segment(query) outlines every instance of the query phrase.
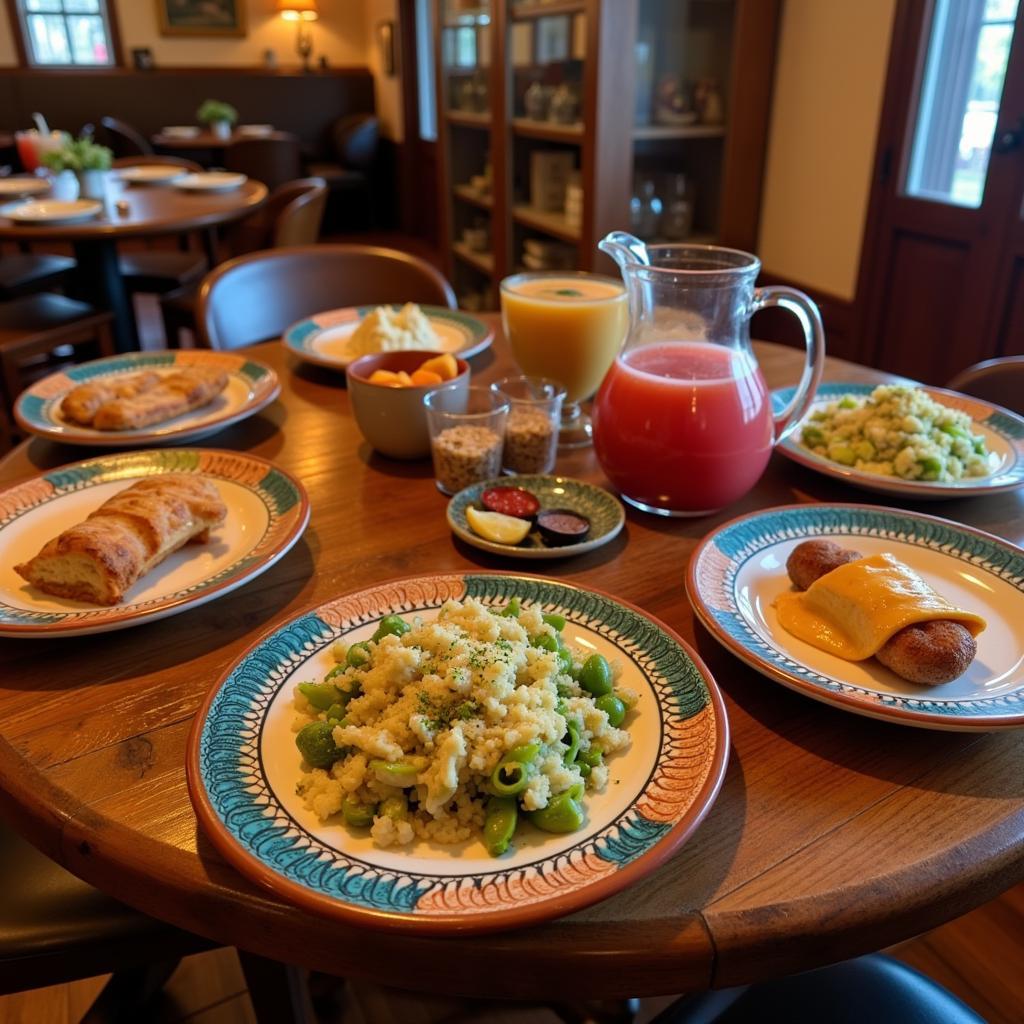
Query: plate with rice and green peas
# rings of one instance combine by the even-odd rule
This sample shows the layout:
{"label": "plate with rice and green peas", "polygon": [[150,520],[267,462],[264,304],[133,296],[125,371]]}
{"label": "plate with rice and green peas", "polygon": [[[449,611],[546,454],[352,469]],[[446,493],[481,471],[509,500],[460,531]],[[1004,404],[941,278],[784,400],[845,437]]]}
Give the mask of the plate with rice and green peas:
{"label": "plate with rice and green peas", "polygon": [[[882,385],[832,382],[820,385],[809,413],[778,446],[780,452],[793,461],[861,488],[920,500],[987,495],[1024,487],[1024,417],[985,401],[943,389],[910,383]],[[773,405],[779,411],[791,400],[793,388],[772,392]]]}
{"label": "plate with rice and green peas", "polygon": [[212,690],[194,725],[188,756],[189,789],[201,823],[222,854],[240,870],[306,910],[378,927],[437,933],[517,927],[570,913],[611,895],[657,868],[692,834],[717,796],[727,761],[728,729],[720,692],[698,656],[670,628],[623,601],[566,583],[502,572],[419,577],[387,583],[328,602],[280,626],[255,644]]}

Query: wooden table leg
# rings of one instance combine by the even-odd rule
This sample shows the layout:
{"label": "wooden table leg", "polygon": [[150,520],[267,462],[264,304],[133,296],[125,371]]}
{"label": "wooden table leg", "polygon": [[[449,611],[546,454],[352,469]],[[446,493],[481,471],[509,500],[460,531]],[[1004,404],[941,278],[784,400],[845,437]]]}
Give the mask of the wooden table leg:
{"label": "wooden table leg", "polygon": [[263,958],[238,949],[237,953],[244,974],[258,1024],[316,1024],[316,1015],[313,1009],[307,982],[308,972],[300,968]]}
{"label": "wooden table leg", "polygon": [[74,287],[75,296],[100,308],[109,310],[114,314],[113,331],[115,348],[119,352],[137,351],[140,347],[135,316],[131,296],[125,285],[119,269],[116,242],[108,239],[77,240],[74,244],[74,251],[77,264]]}

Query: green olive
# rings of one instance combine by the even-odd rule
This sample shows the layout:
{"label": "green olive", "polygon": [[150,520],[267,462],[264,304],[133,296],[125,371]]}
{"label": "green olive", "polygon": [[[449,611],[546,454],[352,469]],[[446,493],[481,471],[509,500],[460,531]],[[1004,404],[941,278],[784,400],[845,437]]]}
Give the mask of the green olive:
{"label": "green olive", "polygon": [[314,721],[303,727],[295,736],[296,745],[306,762],[314,767],[327,768],[346,754],[345,748],[338,748],[333,739],[334,722]]}
{"label": "green olive", "polygon": [[600,696],[611,693],[613,689],[612,673],[609,664],[602,654],[594,654],[587,658],[581,669],[579,682],[582,688],[594,696]]}
{"label": "green olive", "polygon": [[349,647],[347,652],[346,659],[347,665],[356,668],[361,668],[370,663],[371,655],[369,647],[366,641],[360,641]]}
{"label": "green olive", "polygon": [[610,725],[616,728],[622,724],[627,712],[626,706],[622,700],[612,692],[596,697],[595,706],[606,714]]}
{"label": "green olive", "polygon": [[382,619],[372,637],[373,642],[378,642],[385,636],[390,635],[401,636],[410,631],[411,627],[399,615],[388,615]]}

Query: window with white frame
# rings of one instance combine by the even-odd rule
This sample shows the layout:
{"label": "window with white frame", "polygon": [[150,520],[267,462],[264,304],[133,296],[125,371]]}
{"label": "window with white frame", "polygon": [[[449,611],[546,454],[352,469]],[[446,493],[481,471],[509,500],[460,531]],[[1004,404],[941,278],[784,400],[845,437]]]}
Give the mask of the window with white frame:
{"label": "window with white frame", "polygon": [[22,38],[28,62],[34,66],[113,66],[116,62],[112,39],[108,0],[16,0]]}

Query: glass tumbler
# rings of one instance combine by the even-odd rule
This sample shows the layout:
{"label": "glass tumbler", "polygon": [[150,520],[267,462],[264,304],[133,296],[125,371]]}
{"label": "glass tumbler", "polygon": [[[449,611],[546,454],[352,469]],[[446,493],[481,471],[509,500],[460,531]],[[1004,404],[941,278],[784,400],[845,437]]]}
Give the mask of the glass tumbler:
{"label": "glass tumbler", "polygon": [[428,392],[424,399],[437,487],[445,494],[454,494],[473,484],[500,476],[504,438],[509,411],[509,402],[500,394],[484,387],[448,385]]}
{"label": "glass tumbler", "polygon": [[503,462],[503,470],[510,474],[546,474],[552,472],[556,460],[562,405],[567,392],[558,382],[545,378],[522,375],[506,377],[492,384],[491,389],[508,400],[510,408],[505,431]]}

